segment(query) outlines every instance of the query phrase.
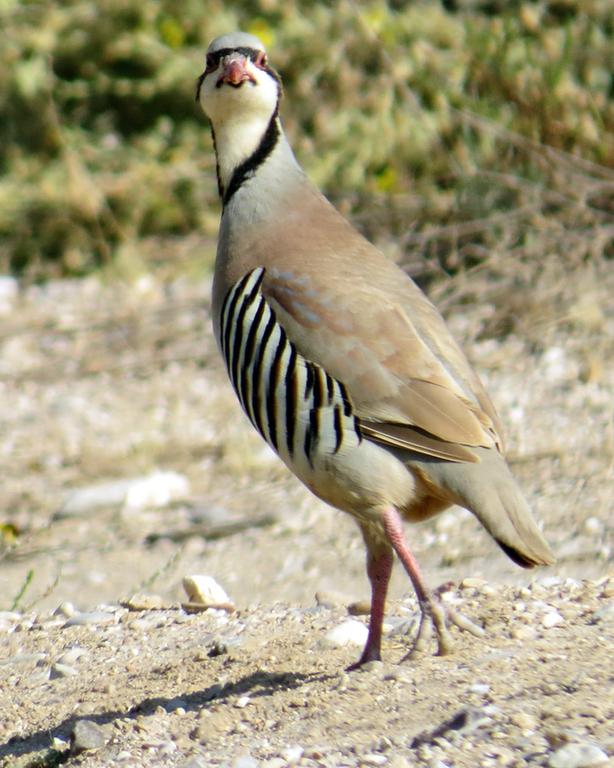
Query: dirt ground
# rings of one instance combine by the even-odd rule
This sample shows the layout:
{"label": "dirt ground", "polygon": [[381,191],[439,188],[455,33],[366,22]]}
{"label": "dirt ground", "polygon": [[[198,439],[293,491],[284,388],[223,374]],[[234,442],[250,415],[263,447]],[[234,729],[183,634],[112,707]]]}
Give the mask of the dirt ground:
{"label": "dirt ground", "polygon": [[[456,652],[447,658],[424,654],[397,664],[411,645],[416,606],[408,581],[397,567],[393,580],[382,663],[346,673],[360,646],[336,646],[328,633],[350,619],[358,639],[367,616],[348,616],[348,605],[369,599],[362,541],[352,521],[310,496],[259,440],[236,404],[210,337],[207,279],[181,280],[164,285],[148,277],[127,288],[90,280],[54,283],[0,298],[0,539],[0,766],[223,765],[239,768],[298,766],[547,766],[567,768],[614,764],[613,696],[614,576],[612,569],[614,485],[614,269],[605,269],[587,284],[570,284],[558,315],[530,324],[532,331],[494,339],[484,332],[499,309],[493,305],[450,307],[447,320],[481,374],[507,428],[511,463],[559,560],[556,565],[533,573],[520,570],[497,549],[470,514],[456,507],[407,533],[431,586],[454,584],[444,596],[487,630],[483,639],[455,632]],[[236,609],[186,613],[181,579],[188,574],[208,574],[224,587]]]}

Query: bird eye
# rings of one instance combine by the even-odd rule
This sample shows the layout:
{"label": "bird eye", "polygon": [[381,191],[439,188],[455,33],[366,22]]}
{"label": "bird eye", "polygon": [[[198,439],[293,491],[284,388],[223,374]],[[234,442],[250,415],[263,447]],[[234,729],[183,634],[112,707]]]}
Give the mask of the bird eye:
{"label": "bird eye", "polygon": [[266,52],[262,51],[259,51],[256,56],[254,60],[254,64],[261,69],[265,69],[268,63],[267,56]]}

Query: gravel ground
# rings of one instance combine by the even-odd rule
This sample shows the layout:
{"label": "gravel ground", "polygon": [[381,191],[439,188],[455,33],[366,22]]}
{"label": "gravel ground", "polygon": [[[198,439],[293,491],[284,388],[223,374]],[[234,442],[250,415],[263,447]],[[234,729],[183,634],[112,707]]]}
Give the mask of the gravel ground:
{"label": "gravel ground", "polygon": [[[614,479],[614,318],[611,305],[614,277],[610,268],[593,282],[589,302],[571,292],[556,320],[525,322],[533,331],[494,340],[483,332],[499,309],[495,305],[451,307],[448,320],[483,377],[506,425],[513,467],[559,559],[554,567],[529,574],[506,560],[468,512],[455,508],[407,533],[431,585],[453,582],[445,596],[487,629],[485,638],[456,635],[456,653],[444,658],[425,655],[397,664],[410,646],[416,605],[400,568],[393,578],[383,662],[349,674],[343,669],[359,655],[358,645],[339,646],[330,631],[349,621],[349,642],[361,642],[366,617],[348,615],[348,606],[368,598],[362,542],[352,522],[308,495],[252,432],[226,382],[209,332],[207,280],[179,281],[164,286],[149,277],[128,288],[92,280],[55,283],[18,292],[0,290],[0,473],[1,572],[0,636],[0,766],[226,765],[238,768],[298,766],[549,766],[559,768],[605,765],[613,751],[612,642],[614,632],[612,558]],[[210,574],[224,587],[237,609],[188,613],[181,581],[188,574]]]}

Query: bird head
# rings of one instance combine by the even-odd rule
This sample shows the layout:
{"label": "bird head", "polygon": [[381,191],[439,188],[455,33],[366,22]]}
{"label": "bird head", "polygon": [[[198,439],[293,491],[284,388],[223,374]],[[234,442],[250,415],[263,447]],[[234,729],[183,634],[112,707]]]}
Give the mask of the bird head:
{"label": "bird head", "polygon": [[219,37],[212,41],[207,50],[205,70],[197,80],[196,97],[214,127],[220,125],[229,120],[234,121],[242,118],[259,118],[268,122],[277,112],[281,91],[280,77],[268,64],[266,51],[260,40],[253,35],[242,32],[236,32]]}

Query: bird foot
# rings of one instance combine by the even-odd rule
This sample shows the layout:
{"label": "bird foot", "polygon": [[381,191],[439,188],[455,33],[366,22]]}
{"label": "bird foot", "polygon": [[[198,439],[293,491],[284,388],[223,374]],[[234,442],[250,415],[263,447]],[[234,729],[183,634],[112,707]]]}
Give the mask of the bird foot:
{"label": "bird foot", "polygon": [[449,629],[449,625],[453,624],[461,630],[466,631],[477,637],[485,637],[484,629],[448,605],[444,604],[437,595],[431,594],[420,603],[421,614],[417,637],[411,649],[401,660],[401,663],[427,650],[434,632],[436,637],[437,647],[437,655],[443,656],[452,653],[454,644]]}

